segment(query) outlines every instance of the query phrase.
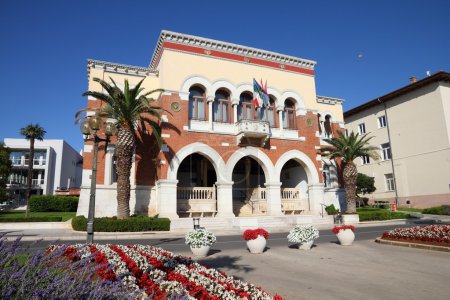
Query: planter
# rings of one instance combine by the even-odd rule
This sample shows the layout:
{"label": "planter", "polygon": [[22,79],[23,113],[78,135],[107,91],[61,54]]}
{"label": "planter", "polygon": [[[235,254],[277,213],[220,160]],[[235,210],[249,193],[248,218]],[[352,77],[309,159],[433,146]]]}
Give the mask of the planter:
{"label": "planter", "polygon": [[266,245],[266,240],[263,235],[258,235],[258,236],[256,239],[250,240],[247,241],[247,246],[250,252],[251,253],[256,254],[263,253],[264,250]]}
{"label": "planter", "polygon": [[357,214],[342,214],[341,219],[343,224],[358,224],[359,222],[359,215]]}
{"label": "planter", "polygon": [[302,250],[310,250],[314,242],[314,240],[312,240],[304,243],[300,243],[299,245],[299,249]]}
{"label": "planter", "polygon": [[194,256],[201,257],[206,257],[211,247],[212,246],[202,246],[198,248],[193,248],[195,247],[190,246],[190,248]]}
{"label": "planter", "polygon": [[341,229],[336,235],[338,239],[340,244],[344,246],[348,246],[352,245],[355,238],[355,236],[354,232],[350,229]]}

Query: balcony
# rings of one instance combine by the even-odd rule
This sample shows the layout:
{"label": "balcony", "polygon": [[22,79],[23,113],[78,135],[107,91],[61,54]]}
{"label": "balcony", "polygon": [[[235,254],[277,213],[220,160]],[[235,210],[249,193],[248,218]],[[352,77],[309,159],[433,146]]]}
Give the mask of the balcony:
{"label": "balcony", "polygon": [[236,123],[237,143],[240,144],[243,138],[251,138],[260,139],[261,143],[263,147],[269,138],[270,132],[270,127],[269,122],[265,121],[247,120],[241,120]]}

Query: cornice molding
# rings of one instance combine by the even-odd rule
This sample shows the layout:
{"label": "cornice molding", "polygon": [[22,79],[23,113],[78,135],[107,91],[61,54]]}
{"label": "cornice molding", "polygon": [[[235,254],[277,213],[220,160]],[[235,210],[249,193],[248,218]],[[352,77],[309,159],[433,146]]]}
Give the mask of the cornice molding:
{"label": "cornice molding", "polygon": [[151,75],[158,76],[158,71],[150,68],[137,66],[128,65],[102,61],[90,59],[88,59],[87,63],[88,81],[90,78],[90,72],[91,68],[97,69],[101,69],[107,71],[124,74],[136,75],[141,76],[147,76]]}
{"label": "cornice molding", "polygon": [[156,69],[163,50],[163,45],[165,41],[175,43],[198,47],[229,53],[241,55],[251,58],[261,59],[287,65],[313,70],[316,64],[315,61],[305,59],[273,52],[241,45],[190,35],[163,30],[160,35],[151,60],[149,68]]}
{"label": "cornice molding", "polygon": [[325,96],[321,96],[317,95],[316,97],[316,101],[319,103],[332,105],[341,104],[341,106],[344,101],[344,99],[334,98]]}

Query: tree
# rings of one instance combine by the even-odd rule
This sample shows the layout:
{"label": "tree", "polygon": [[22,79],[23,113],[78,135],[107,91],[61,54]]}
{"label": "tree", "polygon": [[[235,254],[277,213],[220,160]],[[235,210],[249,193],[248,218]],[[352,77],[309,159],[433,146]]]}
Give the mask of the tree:
{"label": "tree", "polygon": [[356,213],[356,186],[357,170],[356,166],[353,162],[354,159],[364,156],[368,156],[376,160],[380,157],[377,152],[378,148],[369,145],[369,141],[373,138],[366,135],[359,136],[359,134],[353,132],[347,137],[340,131],[338,131],[338,137],[330,139],[325,139],[323,140],[332,146],[325,146],[320,149],[321,154],[326,157],[333,158],[341,158],[344,164],[343,173],[344,186],[346,191],[346,213]]}
{"label": "tree", "polygon": [[374,184],[374,177],[371,177],[366,175],[362,173],[358,173],[357,175],[356,184],[356,193],[357,195],[362,194],[368,194],[373,193],[376,189],[376,188]]}
{"label": "tree", "polygon": [[30,143],[28,162],[27,190],[26,199],[26,211],[25,216],[27,219],[29,212],[29,207],[28,205],[31,194],[32,179],[33,171],[34,149],[35,140],[39,140],[42,141],[46,132],[39,124],[29,124],[20,130],[20,134],[26,138]]}
{"label": "tree", "polygon": [[112,78],[110,78],[112,85],[97,77],[93,79],[102,86],[106,93],[91,91],[84,92],[82,96],[91,96],[103,102],[102,106],[96,109],[86,108],[80,111],[76,114],[77,122],[83,120],[87,120],[90,116],[85,116],[78,118],[82,113],[93,110],[98,117],[113,119],[117,130],[116,151],[117,163],[116,161],[117,177],[117,205],[118,203],[117,218],[122,219],[130,217],[130,208],[129,204],[130,196],[130,173],[132,164],[132,160],[136,142],[136,130],[143,129],[144,134],[146,123],[150,126],[159,146],[162,142],[161,135],[161,128],[159,122],[161,118],[160,112],[165,110],[152,104],[158,100],[148,97],[152,94],[157,93],[163,93],[162,89],[154,90],[144,93],[144,88],[141,88],[143,80],[140,81],[134,88],[130,88],[128,80],[125,80],[124,89],[120,89]]}
{"label": "tree", "polygon": [[7,181],[11,171],[11,166],[12,164],[10,160],[10,153],[9,148],[5,147],[3,143],[0,143],[0,202],[4,202],[4,201],[8,200],[8,194],[6,190],[6,187]]}

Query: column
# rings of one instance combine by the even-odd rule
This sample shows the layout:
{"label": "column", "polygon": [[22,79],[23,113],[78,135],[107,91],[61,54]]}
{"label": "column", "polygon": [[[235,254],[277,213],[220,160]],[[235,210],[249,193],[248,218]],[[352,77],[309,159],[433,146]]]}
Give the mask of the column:
{"label": "column", "polygon": [[218,212],[216,216],[219,217],[235,217],[234,213],[233,212],[233,195],[232,188],[233,182],[227,182],[221,181],[223,182],[216,182],[217,190],[217,210]]}
{"label": "column", "polygon": [[209,96],[207,97],[208,109],[208,114],[209,130],[212,131],[213,129],[213,106],[214,98],[213,96]]}
{"label": "column", "polygon": [[269,183],[265,183],[266,192],[267,210],[267,214],[271,216],[279,216],[283,215],[282,211],[281,210],[281,193],[280,189],[281,185],[281,182],[273,182]]}
{"label": "column", "polygon": [[283,116],[284,106],[277,106],[276,111],[277,109],[279,120],[278,122],[280,133],[281,136],[283,133]]}
{"label": "column", "polygon": [[104,185],[111,185],[113,180],[112,181],[113,163],[113,158],[115,147],[109,145],[107,149],[106,148],[105,159],[105,168],[104,173],[105,171],[104,178]]}
{"label": "column", "polygon": [[177,186],[178,180],[162,179],[157,182],[158,192],[158,213],[160,217],[164,217],[172,219],[178,219],[179,217],[177,213]]}
{"label": "column", "polygon": [[309,207],[309,211],[315,213],[319,213],[321,209],[320,206],[322,202],[323,204],[324,198],[324,184],[322,183],[314,183],[316,184],[312,184],[308,185],[308,193]]}
{"label": "column", "polygon": [[239,104],[239,99],[234,99],[232,100],[233,116],[233,122],[231,123],[237,123],[238,121],[238,117],[237,108]]}

